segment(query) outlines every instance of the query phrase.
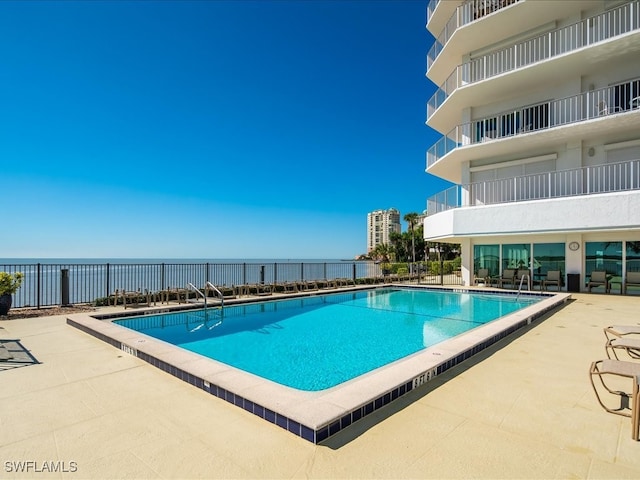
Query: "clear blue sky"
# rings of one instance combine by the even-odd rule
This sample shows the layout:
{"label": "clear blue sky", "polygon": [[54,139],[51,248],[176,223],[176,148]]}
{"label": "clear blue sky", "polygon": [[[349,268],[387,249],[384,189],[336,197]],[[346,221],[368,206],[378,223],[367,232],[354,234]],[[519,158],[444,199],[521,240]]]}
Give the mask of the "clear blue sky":
{"label": "clear blue sky", "polygon": [[432,40],[425,28],[426,1],[264,1],[89,1],[0,1],[0,92],[0,181],[4,207],[0,257],[195,258],[351,258],[366,251],[366,218],[369,211],[394,207],[402,213],[423,212],[427,198],[449,185],[425,173],[425,150],[439,137],[425,125],[425,105],[435,88],[425,77],[426,54]]}

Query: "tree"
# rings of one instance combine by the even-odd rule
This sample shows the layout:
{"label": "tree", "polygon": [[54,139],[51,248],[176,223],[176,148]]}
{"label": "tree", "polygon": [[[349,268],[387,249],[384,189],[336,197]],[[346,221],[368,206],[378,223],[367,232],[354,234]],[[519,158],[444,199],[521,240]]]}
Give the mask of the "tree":
{"label": "tree", "polygon": [[405,261],[407,254],[407,250],[405,246],[406,242],[406,236],[407,235],[395,232],[391,232],[389,236],[390,244],[393,251],[394,255],[396,261]]}
{"label": "tree", "polygon": [[368,254],[373,260],[386,263],[390,261],[394,254],[394,249],[388,244],[383,243],[378,245]]}
{"label": "tree", "polygon": [[415,255],[415,244],[414,225],[418,220],[419,216],[418,213],[412,212],[404,215],[404,221],[408,222],[411,235],[412,249],[412,263],[415,263],[416,260]]}

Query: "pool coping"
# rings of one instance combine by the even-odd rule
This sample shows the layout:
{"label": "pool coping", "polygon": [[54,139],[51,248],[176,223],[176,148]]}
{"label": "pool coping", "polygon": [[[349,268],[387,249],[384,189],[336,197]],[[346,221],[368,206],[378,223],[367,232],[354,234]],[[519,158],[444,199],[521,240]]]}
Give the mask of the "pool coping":
{"label": "pool coping", "polygon": [[[571,295],[567,293],[533,292],[521,292],[522,296],[545,296],[540,302],[374,370],[337,386],[321,391],[302,391],[287,387],[132,330],[113,324],[111,320],[131,315],[130,312],[108,315],[86,313],[67,316],[67,323],[180,379],[283,428],[296,435],[315,444],[320,443],[336,433],[385,406],[516,331],[570,300]],[[394,287],[476,293],[495,293],[515,295],[519,292],[482,287],[444,287],[395,284],[363,289]],[[139,310],[132,313],[139,315],[158,313],[169,308]],[[264,297],[255,300],[265,302]]]}

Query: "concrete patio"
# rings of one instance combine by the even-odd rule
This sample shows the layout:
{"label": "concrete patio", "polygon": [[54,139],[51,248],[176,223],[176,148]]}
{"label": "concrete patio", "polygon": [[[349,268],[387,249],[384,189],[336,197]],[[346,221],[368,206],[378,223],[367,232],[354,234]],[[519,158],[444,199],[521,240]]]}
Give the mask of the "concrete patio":
{"label": "concrete patio", "polygon": [[603,327],[612,324],[639,324],[639,298],[596,294],[573,294],[573,301],[545,319],[485,351],[318,446],[312,444],[158,370],[152,366],[66,324],[64,315],[0,321],[0,340],[17,340],[40,364],[29,364],[28,353],[22,366],[11,367],[0,361],[0,454],[2,478],[493,478],[640,478],[640,442],[632,441],[630,419],[606,413],[597,403],[587,377],[591,361],[605,357]]}

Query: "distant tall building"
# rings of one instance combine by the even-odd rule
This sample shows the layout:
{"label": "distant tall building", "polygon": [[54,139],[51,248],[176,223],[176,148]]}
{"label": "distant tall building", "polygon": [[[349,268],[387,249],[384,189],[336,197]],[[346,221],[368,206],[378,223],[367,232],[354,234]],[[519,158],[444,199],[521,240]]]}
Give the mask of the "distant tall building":
{"label": "distant tall building", "polygon": [[377,210],[368,214],[367,225],[367,252],[371,252],[378,244],[390,244],[390,234],[393,232],[401,233],[400,213],[397,209],[391,208],[387,210]]}

